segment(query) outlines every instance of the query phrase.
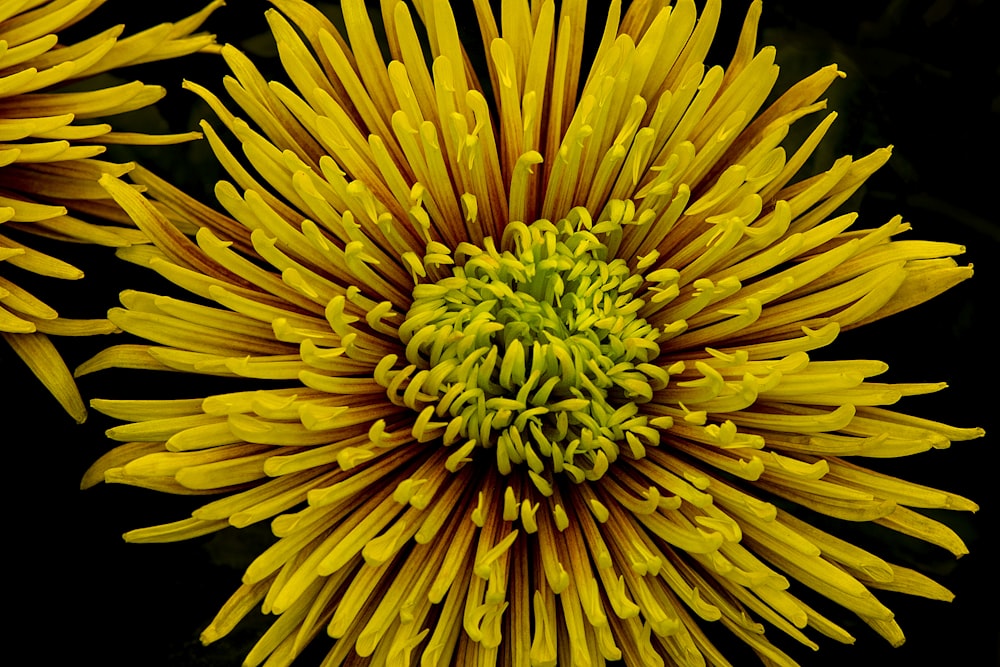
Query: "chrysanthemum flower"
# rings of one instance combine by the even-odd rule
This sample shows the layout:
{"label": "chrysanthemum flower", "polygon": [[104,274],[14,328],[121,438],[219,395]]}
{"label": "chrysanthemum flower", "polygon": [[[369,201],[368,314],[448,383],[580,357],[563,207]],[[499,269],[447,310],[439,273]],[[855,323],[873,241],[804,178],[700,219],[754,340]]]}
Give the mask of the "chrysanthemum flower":
{"label": "chrysanthemum flower", "polygon": [[[17,267],[0,275],[0,334],[77,421],[85,419],[86,409],[68,369],[48,336],[78,336],[113,332],[116,328],[105,319],[81,320],[61,318],[55,309],[14,282],[19,269],[58,279],[81,279],[84,273],[75,266],[28,246],[28,234],[66,241],[120,247],[147,239],[130,224],[97,183],[102,174],[121,176],[134,166],[98,160],[109,144],[165,144],[196,138],[198,133],[159,136],[113,131],[111,124],[93,120],[146,107],[164,96],[164,88],[133,81],[110,87],[78,85],[70,92],[59,89],[120,67],[169,58],[205,50],[215,42],[211,35],[193,32],[222,1],[217,0],[200,12],[176,23],[165,23],[123,39],[120,24],[74,44],[61,44],[58,33],[77,23],[103,4],[105,0],[5,0],[0,7],[0,225],[0,267]],[[85,219],[95,215],[113,224],[96,224]]]}
{"label": "chrysanthemum flower", "polygon": [[[241,378],[240,390],[192,400],[94,400],[96,409],[127,422],[108,431],[122,442],[87,472],[84,487],[105,480],[176,493],[221,494],[181,521],[128,532],[133,542],[172,541],[269,520],[277,540],[249,565],[240,587],[202,636],[215,642],[256,606],[278,617],[245,664],[287,665],[320,633],[336,638],[325,664],[472,665],[730,664],[705,635],[705,625],[720,623],[772,665],[795,664],[764,633],[765,625],[815,649],[817,634],[850,643],[852,635],[799,596],[808,588],[851,611],[895,645],[904,635],[873,589],[949,599],[951,593],[916,571],[890,562],[803,519],[819,514],[847,521],[869,521],[963,554],[961,538],[919,508],[976,509],[967,499],[865,469],[863,459],[905,456],[981,435],[890,408],[903,397],[937,391],[943,384],[880,383],[881,361],[813,358],[843,332],[920,303],[972,275],[952,259],[964,249],[948,243],[896,239],[909,228],[899,217],[871,229],[838,208],[890,156],[887,148],[859,159],[843,157],[815,177],[798,173],[834,120],[820,97],[842,73],[832,65],[799,82],[761,112],[776,79],[775,49],[755,46],[760,3],[752,3],[730,66],[705,66],[721,3],[709,0],[698,17],[693,1],[612,3],[592,65],[582,63],[584,2],[504,2],[496,15],[485,0],[474,2],[483,43],[463,43],[448,1],[401,2],[381,3],[390,60],[387,64],[362,0],[343,0],[346,35],[303,0],[276,0],[268,18],[291,84],[267,82],[233,46],[222,50],[234,74],[224,87],[242,111],[235,113],[211,92],[192,83],[243,148],[240,156],[207,121],[202,129],[233,180],[216,186],[225,215],[211,211],[140,169],[130,175],[156,199],[201,228],[193,241],[175,229],[152,202],[110,175],[101,182],[155,244],[118,251],[195,295],[189,300],[129,290],[108,319],[150,343],[110,347],[79,370],[127,367],[185,373],[195,393],[201,375]],[[791,155],[781,146],[791,125],[824,115]],[[478,80],[467,52],[485,51],[489,79]]]}

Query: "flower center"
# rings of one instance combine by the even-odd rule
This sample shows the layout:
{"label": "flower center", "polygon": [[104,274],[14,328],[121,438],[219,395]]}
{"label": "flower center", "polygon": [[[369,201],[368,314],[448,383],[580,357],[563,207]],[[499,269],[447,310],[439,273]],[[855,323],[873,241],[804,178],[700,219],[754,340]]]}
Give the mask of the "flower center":
{"label": "flower center", "polygon": [[434,404],[438,418],[450,418],[443,438],[446,445],[460,444],[448,464],[455,469],[481,450],[493,450],[499,471],[506,475],[523,464],[535,485],[548,496],[556,473],[564,473],[575,482],[599,479],[625,448],[629,456],[641,458],[645,445],[658,443],[658,430],[648,425],[637,404],[650,400],[654,390],[666,385],[666,372],[653,364],[659,354],[658,331],[637,314],[645,302],[635,294],[646,282],[621,259],[608,259],[608,249],[584,212],[575,221],[511,223],[504,234],[504,250],[497,249],[492,238],[485,238],[481,247],[464,242],[457,247],[451,276],[413,288],[413,302],[399,333],[414,371],[406,391],[423,403]]}

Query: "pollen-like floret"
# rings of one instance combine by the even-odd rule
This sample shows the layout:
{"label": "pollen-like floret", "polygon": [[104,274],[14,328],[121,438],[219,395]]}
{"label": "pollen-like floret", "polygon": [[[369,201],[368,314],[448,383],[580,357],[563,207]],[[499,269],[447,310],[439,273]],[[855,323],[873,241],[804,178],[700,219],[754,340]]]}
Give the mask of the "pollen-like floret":
{"label": "pollen-like floret", "polygon": [[[100,182],[156,245],[119,251],[193,294],[189,301],[127,291],[110,321],[150,343],[108,348],[80,372],[118,366],[240,378],[245,389],[191,400],[98,400],[93,407],[127,422],[108,431],[122,443],[87,472],[86,485],[105,480],[179,493],[222,493],[178,522],[130,531],[131,541],[171,541],[268,520],[277,540],[249,565],[241,586],[201,636],[206,643],[221,639],[255,606],[278,617],[245,662],[287,665],[322,633],[334,638],[325,665],[678,665],[729,664],[703,630],[718,622],[774,666],[795,663],[770,641],[776,631],[815,649],[816,633],[847,643],[853,636],[800,598],[805,587],[850,611],[895,645],[903,634],[874,592],[883,589],[948,600],[950,593],[925,577],[837,537],[797,516],[799,507],[835,519],[870,521],[963,554],[962,539],[919,509],[975,510],[969,499],[865,469],[860,457],[899,457],[983,434],[907,415],[894,406],[909,396],[939,391],[942,383],[883,383],[884,363],[814,355],[848,330],[917,304],[972,275],[954,261],[959,245],[896,240],[908,227],[899,217],[869,229],[837,209],[890,155],[886,148],[859,159],[841,158],[816,177],[798,173],[834,119],[826,115],[792,156],[781,145],[790,127],[823,110],[820,97],[842,72],[825,67],[764,108],[777,75],[774,49],[755,47],[759,2],[752,3],[733,61],[725,68],[704,64],[721,6],[709,0],[699,16],[694,3],[612,2],[594,59],[583,67],[583,1],[505,2],[496,16],[486,0],[473,2],[483,42],[461,40],[450,2],[382,2],[388,63],[362,0],[344,0],[345,33],[303,0],[275,0],[268,17],[288,80],[268,83],[234,46],[221,50],[235,74],[225,84],[237,110],[199,84],[188,84],[217,113],[225,132],[204,121],[204,133],[230,177],[215,189],[224,214],[211,211],[140,168],[130,174],[147,196],[109,174]],[[166,218],[167,209],[201,229],[187,237]],[[475,73],[471,49],[485,53],[487,71]]]}

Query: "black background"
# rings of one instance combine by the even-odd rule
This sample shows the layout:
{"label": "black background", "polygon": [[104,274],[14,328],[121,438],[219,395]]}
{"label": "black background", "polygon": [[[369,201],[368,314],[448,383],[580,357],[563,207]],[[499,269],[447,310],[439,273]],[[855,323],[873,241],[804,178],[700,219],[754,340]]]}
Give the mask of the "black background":
{"label": "black background", "polygon": [[[782,69],[779,90],[827,63],[836,62],[849,75],[829,92],[830,108],[841,112],[816,166],[821,169],[841,154],[864,155],[879,146],[894,144],[894,156],[850,205],[861,210],[863,226],[877,226],[899,212],[914,224],[909,237],[951,241],[967,245],[965,260],[976,264],[976,277],[926,305],[841,337],[829,356],[877,357],[890,363],[889,381],[948,381],[950,390],[904,403],[904,409],[962,426],[979,425],[996,434],[996,302],[1000,228],[996,209],[998,82],[996,3],[989,0],[844,0],[834,3],[775,0],[765,3],[759,45],[775,44]],[[8,650],[28,649],[17,664],[188,665],[237,665],[267,621],[254,617],[217,645],[201,648],[197,636],[237,584],[244,566],[270,539],[265,526],[168,545],[126,545],[119,536],[127,529],[182,518],[202,501],[105,486],[78,492],[81,474],[109,445],[102,432],[114,423],[95,413],[82,427],[71,423],[6,346],[0,346],[5,494],[6,597]],[[804,665],[964,664],[975,667],[998,664],[998,455],[990,433],[986,438],[899,461],[875,461],[873,467],[974,498],[983,508],[974,516],[945,513],[934,515],[955,528],[973,552],[957,562],[941,550],[884,532],[848,527],[842,533],[894,561],[921,569],[957,593],[951,605],[887,593],[879,596],[895,611],[909,641],[895,650],[848,614],[819,606],[859,638],[854,648],[819,639],[821,650],[814,654],[770,629],[768,635]],[[110,250],[40,244],[86,269],[88,281],[58,284],[20,276],[67,316],[99,316],[123,286],[162,291],[164,285],[147,273],[113,259]],[[138,67],[128,73],[171,90],[157,114],[133,114],[120,122],[177,131],[193,128],[205,109],[180,87],[181,72],[219,92],[223,68],[215,56],[197,55],[184,62]],[[264,70],[274,71],[273,49],[264,33],[263,1],[233,0],[210,20],[209,29],[255,55]],[[138,157],[192,192],[208,193],[217,174],[203,144],[139,152]],[[80,26],[86,36],[118,21],[134,30],[187,13],[201,3],[187,0],[159,4],[112,0]],[[176,390],[162,374],[141,375],[141,388],[133,395],[137,374],[109,371],[80,381],[85,397],[168,397]],[[726,65],[734,47],[745,3],[727,2],[711,62]],[[94,354],[107,340],[67,340],[59,343],[72,367]],[[724,640],[719,642],[737,666],[757,664],[752,655]],[[318,664],[325,651],[320,645],[301,664]],[[591,2],[596,17],[602,3]]]}

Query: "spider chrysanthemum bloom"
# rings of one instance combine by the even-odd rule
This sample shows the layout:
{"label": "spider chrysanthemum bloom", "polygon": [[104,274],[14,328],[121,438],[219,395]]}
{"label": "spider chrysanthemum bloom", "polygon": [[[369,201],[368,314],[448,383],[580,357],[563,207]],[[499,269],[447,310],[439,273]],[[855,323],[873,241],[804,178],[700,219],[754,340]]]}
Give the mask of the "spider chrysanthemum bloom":
{"label": "spider chrysanthemum bloom", "polygon": [[[104,480],[178,493],[222,494],[179,522],[129,532],[132,542],[171,541],[271,519],[277,541],[248,566],[243,584],[202,636],[214,642],[257,605],[278,618],[247,657],[247,664],[288,664],[319,633],[336,637],[325,664],[474,665],[729,664],[704,633],[716,622],[750,645],[766,664],[795,664],[763,634],[765,624],[815,649],[815,634],[850,643],[851,634],[798,597],[807,587],[851,611],[896,645],[904,636],[873,588],[948,599],[942,586],[796,517],[796,506],[836,519],[870,521],[963,554],[959,536],[912,508],[976,509],[967,499],[867,470],[863,458],[905,456],[983,434],[908,415],[889,406],[906,396],[937,391],[944,385],[878,383],[887,365],[871,360],[815,360],[810,355],[850,329],[912,306],[971,276],[954,244],[896,239],[909,227],[898,218],[868,229],[837,209],[890,154],[840,159],[816,177],[797,174],[835,118],[827,114],[789,156],[781,145],[791,125],[823,110],[822,93],[841,73],[832,65],[801,81],[761,112],[776,78],[775,49],[755,46],[760,3],[752,3],[732,62],[725,68],[704,65],[721,4],[709,0],[699,15],[692,1],[613,3],[591,66],[582,65],[584,3],[507,0],[495,15],[486,0],[474,2],[483,44],[463,43],[447,0],[381,3],[390,62],[386,63],[362,0],[342,2],[346,34],[302,0],[276,0],[268,18],[291,84],[267,82],[236,48],[222,49],[234,74],[225,87],[248,120],[193,83],[243,149],[239,157],[208,122],[202,128],[230,176],[215,192],[229,215],[217,214],[140,169],[131,174],[154,198],[200,229],[192,242],[147,199],[110,175],[101,182],[155,244],[120,250],[196,296],[186,300],[130,290],[108,319],[150,343],[111,347],[80,368],[83,373],[113,366],[160,370],[244,379],[240,390],[195,399],[94,401],[95,408],[128,422],[108,432],[122,442],[87,473],[84,486]],[[468,52],[484,51],[490,84],[477,78]]]}
{"label": "spider chrysanthemum bloom", "polygon": [[[71,264],[32,248],[28,234],[66,241],[117,247],[146,241],[113,204],[97,183],[101,174],[124,175],[133,165],[98,160],[109,144],[161,144],[189,140],[198,134],[156,135],[115,131],[100,119],[149,106],[164,96],[164,88],[133,81],[107,87],[86,84],[92,77],[125,66],[180,56],[209,48],[215,43],[212,35],[194,32],[222,0],[179,22],[162,24],[122,39],[123,25],[113,26],[89,38],[69,44],[62,43],[58,34],[93,13],[105,0],[4,0],[0,7],[0,248],[0,334],[77,421],[83,420],[87,412],[71,375],[48,335],[77,336],[114,332],[115,327],[105,319],[81,320],[61,318],[54,308],[16,283],[18,270],[59,279],[82,279],[83,272]],[[86,219],[95,216],[113,224],[96,224]],[[72,91],[60,90],[76,82]]]}

